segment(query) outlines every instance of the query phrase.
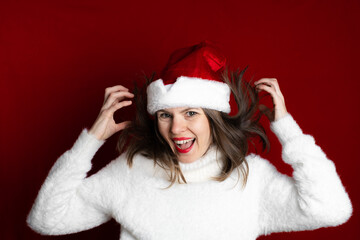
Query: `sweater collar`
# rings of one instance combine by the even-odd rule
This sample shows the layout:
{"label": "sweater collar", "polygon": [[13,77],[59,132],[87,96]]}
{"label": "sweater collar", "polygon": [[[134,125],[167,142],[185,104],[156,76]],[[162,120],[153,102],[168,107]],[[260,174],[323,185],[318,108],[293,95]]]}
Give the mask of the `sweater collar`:
{"label": "sweater collar", "polygon": [[217,150],[216,146],[211,146],[205,154],[199,159],[192,163],[179,163],[182,172],[187,182],[187,183],[198,182],[202,182],[210,180],[214,177],[218,176],[221,172],[223,164],[221,160],[221,156],[222,156],[221,152]]}

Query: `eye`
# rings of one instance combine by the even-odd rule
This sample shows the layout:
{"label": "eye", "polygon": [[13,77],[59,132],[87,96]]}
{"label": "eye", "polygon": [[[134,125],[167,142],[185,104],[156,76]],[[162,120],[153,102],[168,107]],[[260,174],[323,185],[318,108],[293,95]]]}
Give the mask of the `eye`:
{"label": "eye", "polygon": [[160,112],[162,113],[159,113],[158,117],[164,119],[171,118],[171,115],[170,114],[165,112]]}
{"label": "eye", "polygon": [[189,117],[191,117],[199,113],[195,112],[196,111],[189,111],[185,113],[187,114],[186,115]]}

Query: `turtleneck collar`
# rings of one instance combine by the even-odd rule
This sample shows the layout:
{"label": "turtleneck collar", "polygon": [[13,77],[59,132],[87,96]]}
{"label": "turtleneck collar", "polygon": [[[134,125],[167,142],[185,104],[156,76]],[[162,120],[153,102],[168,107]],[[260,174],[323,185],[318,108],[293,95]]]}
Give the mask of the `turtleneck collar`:
{"label": "turtleneck collar", "polygon": [[183,163],[179,162],[180,167],[183,174],[187,182],[187,183],[198,182],[203,182],[209,180],[213,177],[218,176],[221,172],[223,164],[221,160],[221,156],[222,156],[221,152],[217,150],[216,146],[211,146],[205,154],[199,159],[194,162],[190,163]]}

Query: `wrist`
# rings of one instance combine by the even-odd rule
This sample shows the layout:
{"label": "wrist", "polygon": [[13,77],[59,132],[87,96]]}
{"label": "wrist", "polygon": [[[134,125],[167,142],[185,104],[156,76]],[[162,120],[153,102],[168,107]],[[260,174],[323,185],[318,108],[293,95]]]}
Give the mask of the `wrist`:
{"label": "wrist", "polygon": [[96,132],[93,128],[93,127],[88,131],[88,135],[89,134],[95,137],[97,140],[101,141],[105,140],[101,138],[101,135]]}
{"label": "wrist", "polygon": [[288,141],[295,138],[300,135],[303,134],[301,129],[299,126],[289,113],[287,115],[282,118],[278,119],[278,120],[271,123],[270,126],[271,129],[278,138],[281,144],[285,144]]}
{"label": "wrist", "polygon": [[279,120],[287,116],[288,115],[290,114],[286,111],[285,111],[277,114],[275,114],[274,122]]}

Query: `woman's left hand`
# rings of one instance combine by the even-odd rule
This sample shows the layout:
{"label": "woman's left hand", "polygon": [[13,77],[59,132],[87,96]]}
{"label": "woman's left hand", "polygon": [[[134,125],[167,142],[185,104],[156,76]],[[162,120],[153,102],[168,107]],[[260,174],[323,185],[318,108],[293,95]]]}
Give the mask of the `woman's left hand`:
{"label": "woman's left hand", "polygon": [[[263,78],[259,80],[254,82],[257,91],[259,92],[263,90],[269,93],[271,96],[273,100],[274,108],[272,112],[266,112],[265,110],[265,114],[269,119],[271,121],[275,121],[283,117],[287,114],[284,97],[283,96],[280,90],[279,85],[277,79],[273,78]],[[260,108],[260,110],[264,110],[261,107]]]}

